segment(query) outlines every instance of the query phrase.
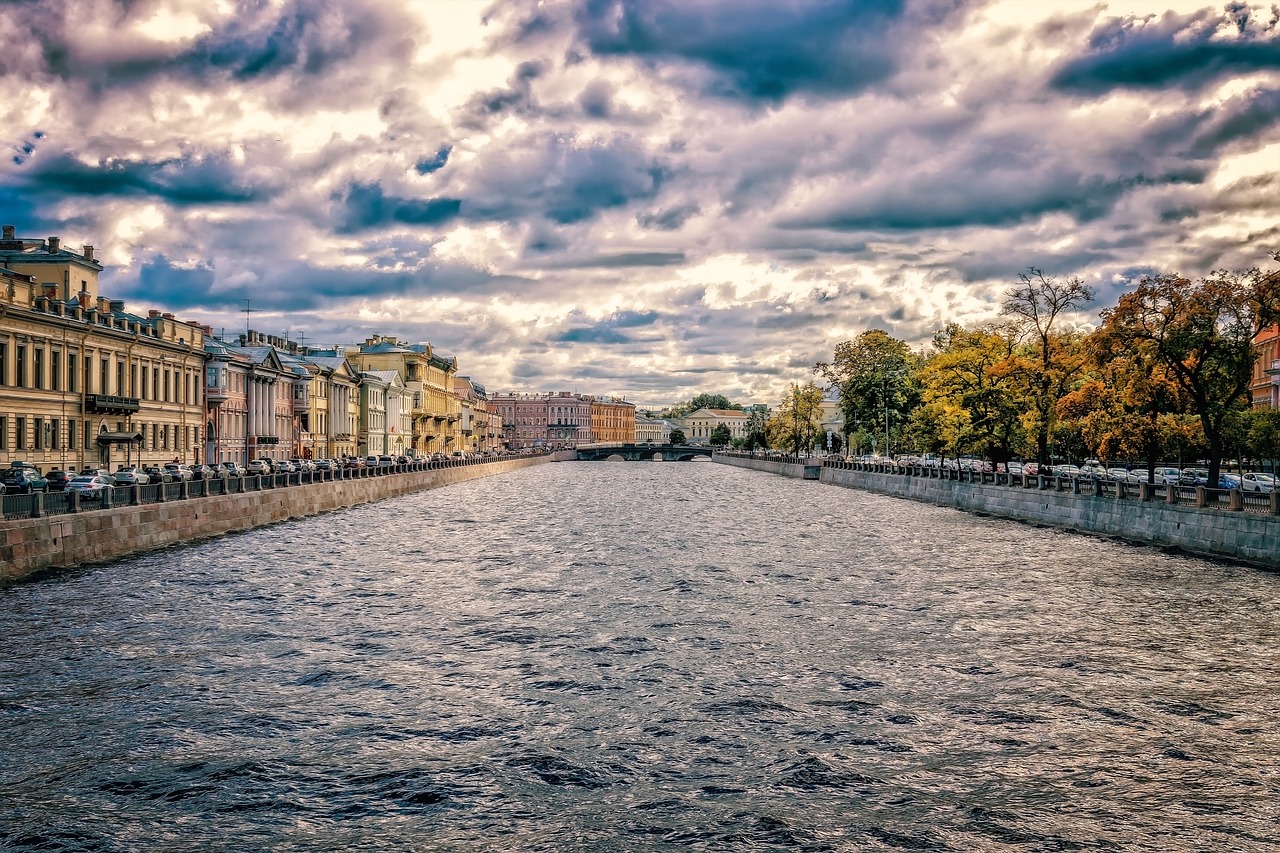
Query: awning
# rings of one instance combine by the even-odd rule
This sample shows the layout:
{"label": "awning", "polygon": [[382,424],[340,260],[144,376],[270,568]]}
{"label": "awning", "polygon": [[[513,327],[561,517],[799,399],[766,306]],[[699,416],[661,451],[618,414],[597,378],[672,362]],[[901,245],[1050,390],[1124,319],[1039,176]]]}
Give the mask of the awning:
{"label": "awning", "polygon": [[144,439],[142,433],[138,432],[102,432],[97,435],[97,443],[102,444],[139,443]]}

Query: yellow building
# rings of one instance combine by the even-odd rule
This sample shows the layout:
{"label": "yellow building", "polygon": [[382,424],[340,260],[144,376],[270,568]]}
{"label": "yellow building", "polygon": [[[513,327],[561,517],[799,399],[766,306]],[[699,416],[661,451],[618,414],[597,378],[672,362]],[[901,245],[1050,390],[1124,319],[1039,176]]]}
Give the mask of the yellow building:
{"label": "yellow building", "polygon": [[116,468],[128,464],[162,464],[176,458],[185,463],[204,462],[204,330],[200,325],[176,320],[173,315],[151,310],[145,317],[127,312],[123,301],[100,297],[98,278],[102,268],[88,244],[79,252],[64,249],[59,238],[33,239],[15,237],[15,227],[6,225],[0,233],[0,440],[0,455],[5,461],[20,459],[48,469]]}
{"label": "yellow building", "polygon": [[617,398],[606,399],[592,397],[591,405],[592,440],[597,443],[636,443],[636,405]]}
{"label": "yellow building", "polygon": [[412,418],[413,422],[412,448],[417,454],[450,453],[455,450],[463,450],[461,400],[453,393],[458,361],[434,353],[430,344],[402,344],[393,336],[373,336],[347,355],[358,371],[399,371],[406,390],[413,398]]}

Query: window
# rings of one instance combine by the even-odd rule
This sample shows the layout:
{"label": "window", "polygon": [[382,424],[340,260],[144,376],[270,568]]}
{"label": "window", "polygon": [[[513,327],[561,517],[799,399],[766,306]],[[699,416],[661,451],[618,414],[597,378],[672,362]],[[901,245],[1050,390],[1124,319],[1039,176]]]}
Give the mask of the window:
{"label": "window", "polygon": [[37,416],[33,418],[33,434],[34,440],[33,445],[33,449],[38,450],[42,450],[46,448],[44,429],[44,422],[42,417]]}
{"label": "window", "polygon": [[0,386],[7,385],[7,368],[8,364],[7,357],[7,343],[0,343]]}
{"label": "window", "polygon": [[16,372],[14,385],[17,387],[27,387],[27,382],[26,370],[27,350],[26,345],[20,344],[16,348]]}
{"label": "window", "polygon": [[100,364],[99,387],[98,393],[106,396],[109,392],[110,358],[106,356],[102,356]]}
{"label": "window", "polygon": [[67,356],[67,381],[68,391],[74,393],[78,391],[79,382],[78,371],[78,355],[70,352]]}
{"label": "window", "polygon": [[51,390],[60,391],[62,387],[61,362],[62,354],[60,350],[52,350],[50,358],[51,376],[51,380],[50,384]]}
{"label": "window", "polygon": [[8,450],[8,421],[6,416],[0,414],[0,450]]}
{"label": "window", "polygon": [[159,368],[152,368],[151,399],[154,400],[159,400],[159,385],[160,373]]}
{"label": "window", "polygon": [[138,366],[135,362],[130,365],[130,374],[129,391],[128,396],[137,396],[138,392]]}
{"label": "window", "polygon": [[33,364],[34,370],[33,387],[37,389],[41,389],[45,388],[44,372],[44,360],[45,352],[43,348],[37,347],[34,351],[34,359]]}
{"label": "window", "polygon": [[15,449],[24,451],[27,447],[26,426],[26,418],[22,416],[18,416],[15,420],[16,430],[16,434]]}
{"label": "window", "polygon": [[116,367],[116,394],[119,396],[128,396],[127,387],[125,381],[125,365],[122,361],[118,361]]}
{"label": "window", "polygon": [[84,370],[83,382],[85,393],[92,393],[92,387],[91,381],[92,377],[91,357],[86,353],[83,366]]}
{"label": "window", "polygon": [[77,446],[77,428],[78,422],[75,420],[69,420],[67,426],[68,431],[67,436],[67,447],[74,450]]}

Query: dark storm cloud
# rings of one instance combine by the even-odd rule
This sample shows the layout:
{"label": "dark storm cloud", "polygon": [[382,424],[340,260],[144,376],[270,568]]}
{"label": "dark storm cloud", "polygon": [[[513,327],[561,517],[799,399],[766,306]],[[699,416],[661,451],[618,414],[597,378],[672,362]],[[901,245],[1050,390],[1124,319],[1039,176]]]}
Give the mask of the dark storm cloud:
{"label": "dark storm cloud", "polygon": [[[1230,4],[1226,13],[1216,18],[1204,12],[1186,17],[1169,14],[1157,22],[1131,17],[1110,19],[1093,30],[1088,43],[1089,52],[1064,62],[1052,75],[1050,85],[1058,90],[1098,96],[1117,88],[1160,89],[1172,86],[1195,89],[1227,77],[1280,68],[1280,42],[1274,22],[1263,24],[1251,20],[1240,4]],[[1219,31],[1224,27],[1233,27],[1238,31],[1235,38],[1223,38]]]}
{"label": "dark storm cloud", "polygon": [[1051,213],[1066,213],[1080,222],[1091,222],[1106,216],[1125,194],[1142,187],[1203,183],[1208,169],[1187,164],[1163,172],[1110,177],[1061,171],[1039,176],[1030,171],[1004,170],[986,173],[979,171],[907,177],[891,186],[862,193],[823,214],[792,217],[780,223],[783,228],[825,228],[839,231],[940,229],[973,226],[1004,227],[1032,220]]}
{"label": "dark storm cloud", "polygon": [[175,205],[244,204],[265,201],[277,192],[278,187],[248,180],[228,156],[219,154],[189,155],[152,162],[114,158],[88,164],[67,153],[35,156],[12,175],[24,189],[35,193],[59,196],[108,197],[159,197]]}
{"label": "dark storm cloud", "polygon": [[[672,65],[687,85],[713,97],[775,103],[797,93],[827,99],[859,93],[889,78],[897,68],[904,41],[898,38],[906,10],[905,0],[797,0],[783,3],[776,0],[733,0],[721,3],[691,3],[686,0],[583,0],[572,13],[580,45],[598,57],[634,57],[655,67]],[[941,12],[944,6],[936,2],[933,7]]]}
{"label": "dark storm cloud", "polygon": [[555,342],[572,343],[625,344],[633,342],[630,337],[614,329],[603,327],[572,328],[550,337],[549,340]]}
{"label": "dark storm cloud", "polygon": [[627,252],[578,258],[568,257],[540,265],[550,269],[597,269],[651,267],[660,267],[680,265],[687,259],[683,252]]}
{"label": "dark storm cloud", "polygon": [[337,232],[349,234],[393,224],[421,226],[438,226],[457,218],[463,201],[453,198],[410,199],[386,196],[379,184],[357,184],[349,187],[344,195],[338,199]]}
{"label": "dark storm cloud", "polygon": [[563,226],[590,220],[602,211],[653,198],[667,179],[670,169],[629,140],[621,139],[599,144],[578,145],[573,138],[556,134],[524,141],[518,149],[493,153],[468,185],[461,215],[470,220],[520,221],[538,215]]}
{"label": "dark storm cloud", "polygon": [[175,264],[162,254],[142,261],[136,274],[110,267],[104,274],[111,292],[123,298],[168,306],[172,310],[204,309],[230,311],[243,310],[245,298],[251,299],[256,310],[290,312],[337,307],[355,298],[393,298],[407,295],[430,296],[510,292],[530,282],[509,276],[494,276],[467,266],[443,263],[425,263],[416,268],[384,270],[372,265],[361,268],[324,268],[301,262],[280,260],[262,268],[260,278],[231,287],[218,285],[215,263],[202,264],[194,268]]}
{"label": "dark storm cloud", "polygon": [[447,163],[453,147],[449,145],[445,145],[440,147],[433,156],[421,159],[415,164],[415,171],[420,175],[424,175],[433,173],[443,168]]}
{"label": "dark storm cloud", "polygon": [[92,89],[139,85],[157,77],[207,81],[221,78],[241,82],[295,74],[317,79],[354,60],[367,51],[376,50],[379,56],[402,55],[412,46],[405,36],[403,19],[375,4],[335,4],[319,0],[292,0],[280,6],[243,0],[221,26],[174,51],[172,46],[132,36],[128,45],[83,45],[71,35],[85,14],[108,19],[122,30],[132,17],[149,17],[154,11],[153,5],[119,0],[88,5],[72,3],[34,5],[30,13],[5,16],[10,30],[40,46],[41,67],[24,69],[29,73],[43,73],[88,84]]}
{"label": "dark storm cloud", "polygon": [[701,212],[700,205],[690,202],[672,207],[648,213],[637,215],[637,223],[644,228],[666,231],[672,231],[680,229],[687,221]]}

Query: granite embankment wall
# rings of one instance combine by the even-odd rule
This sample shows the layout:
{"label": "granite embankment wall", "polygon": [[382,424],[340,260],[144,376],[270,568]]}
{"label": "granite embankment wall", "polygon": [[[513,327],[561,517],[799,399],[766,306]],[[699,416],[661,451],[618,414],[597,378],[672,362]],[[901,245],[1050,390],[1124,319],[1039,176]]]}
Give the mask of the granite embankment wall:
{"label": "granite embankment wall", "polygon": [[716,453],[711,459],[716,462],[733,466],[747,468],[799,479],[819,480],[820,460],[815,460],[810,462],[790,460],[743,458]]}
{"label": "granite embankment wall", "polygon": [[487,463],[347,480],[337,480],[282,488],[100,510],[38,518],[0,521],[0,579],[13,579],[46,569],[97,563],[316,514],[560,460],[562,455],[512,458]]}
{"label": "granite embankment wall", "polygon": [[[1167,504],[1160,502],[1039,490],[955,480],[823,467],[819,479],[824,483],[979,513],[1090,534],[1110,536],[1144,544],[1171,547],[1206,556],[1231,559],[1271,569],[1280,569],[1280,516]],[[717,456],[714,461],[782,474],[775,462]]]}

